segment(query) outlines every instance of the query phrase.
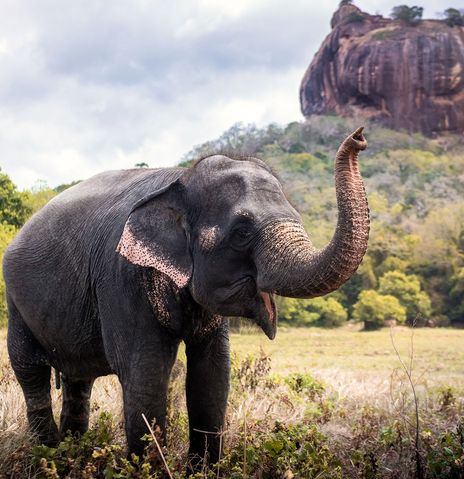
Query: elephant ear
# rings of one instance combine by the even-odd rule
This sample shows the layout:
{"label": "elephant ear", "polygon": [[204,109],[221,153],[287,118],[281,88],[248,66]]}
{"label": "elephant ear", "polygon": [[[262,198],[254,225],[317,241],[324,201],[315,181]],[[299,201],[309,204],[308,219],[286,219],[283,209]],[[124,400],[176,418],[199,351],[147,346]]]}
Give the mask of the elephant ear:
{"label": "elephant ear", "polygon": [[187,234],[183,225],[184,211],[180,184],[176,181],[144,198],[135,204],[126,222],[118,245],[116,250],[130,262],[140,266],[153,268],[167,275],[178,287],[183,288],[188,284],[192,273],[192,261],[188,244]]}

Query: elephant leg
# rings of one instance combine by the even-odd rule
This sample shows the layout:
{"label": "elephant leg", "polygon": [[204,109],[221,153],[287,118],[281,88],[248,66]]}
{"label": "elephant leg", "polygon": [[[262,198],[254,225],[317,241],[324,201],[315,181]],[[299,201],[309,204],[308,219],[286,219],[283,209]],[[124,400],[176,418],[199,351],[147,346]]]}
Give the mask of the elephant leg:
{"label": "elephant leg", "polygon": [[39,442],[49,446],[54,446],[60,441],[57,427],[53,417],[50,390],[51,367],[48,362],[44,351],[25,324],[15,306],[9,300],[8,348],[11,363],[17,379],[23,391],[25,397],[29,427],[38,437]]}
{"label": "elephant leg", "polygon": [[192,340],[186,345],[187,363],[187,381],[186,385],[190,440],[189,457],[191,471],[200,471],[205,461],[212,464],[219,461],[221,440],[219,434],[223,428],[229,388],[230,362],[228,331],[227,324],[223,324],[212,334],[202,340]]}
{"label": "elephant leg", "polygon": [[90,396],[94,380],[73,379],[63,375],[62,378],[62,408],[60,422],[60,433],[63,437],[69,430],[73,434],[77,433],[82,434],[87,431],[89,422],[90,404]]}
{"label": "elephant leg", "polygon": [[155,428],[159,426],[164,442],[168,385],[171,371],[177,354],[178,342],[171,340],[162,345],[158,344],[159,348],[153,351],[153,347],[144,348],[140,342],[136,354],[131,361],[132,366],[120,379],[123,390],[125,425],[128,448],[128,452],[141,456],[147,443],[140,439],[149,432],[146,424],[142,417],[143,413],[151,425],[155,420]]}

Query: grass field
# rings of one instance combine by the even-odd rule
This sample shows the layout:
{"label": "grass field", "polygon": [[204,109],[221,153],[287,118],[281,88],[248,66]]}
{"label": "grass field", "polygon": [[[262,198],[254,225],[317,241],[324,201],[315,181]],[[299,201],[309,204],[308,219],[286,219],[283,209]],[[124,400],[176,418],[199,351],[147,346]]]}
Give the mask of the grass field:
{"label": "grass field", "polygon": [[[396,347],[407,369],[411,372],[419,404],[420,454],[424,477],[464,477],[464,463],[462,417],[464,409],[464,330],[446,329],[410,329],[400,327],[365,333],[352,325],[337,329],[280,329],[275,340],[270,342],[260,331],[248,328],[231,335],[233,362],[232,386],[224,441],[226,454],[221,472],[208,477],[373,477],[412,477],[416,476],[414,396],[406,374],[395,351]],[[97,461],[91,454],[70,472],[60,476],[60,467],[67,469],[54,454],[40,462],[32,443],[27,433],[23,398],[8,363],[5,340],[6,332],[1,330],[0,338],[0,477],[79,477],[111,477],[94,465],[94,475],[84,475],[86,461]],[[171,422],[167,451],[174,477],[181,477],[186,451],[186,416],[183,392],[183,367],[171,390]],[[112,442],[124,445],[119,384],[114,376],[97,379],[92,395],[92,423],[96,424],[103,410],[111,413]],[[312,444],[315,453],[304,458],[287,444]],[[303,427],[302,438],[294,439],[295,425]],[[60,399],[59,391],[53,390],[57,417]],[[158,477],[134,473],[117,477]],[[278,444],[278,454],[269,451],[268,444]],[[245,450],[244,442],[255,451],[240,454],[236,452]],[[121,464],[119,455],[114,456],[112,462]],[[56,468],[56,476],[51,473],[53,464]],[[183,360],[183,350],[178,356]]]}
{"label": "grass field", "polygon": [[389,378],[393,370],[400,365],[392,343],[392,337],[402,357],[409,360],[411,351],[411,339],[413,344],[414,367],[416,375],[420,375],[432,386],[450,384],[464,390],[464,330],[448,329],[412,329],[401,327],[395,328],[391,331],[387,328],[378,331],[368,332],[360,331],[358,325],[335,329],[308,328],[292,329],[280,328],[275,341],[270,341],[256,330],[256,334],[235,334],[231,335],[232,351],[240,357],[258,351],[260,347],[271,357],[273,371],[282,374],[293,372],[311,372],[330,382],[333,377],[345,377],[349,382],[353,376],[372,381]]}

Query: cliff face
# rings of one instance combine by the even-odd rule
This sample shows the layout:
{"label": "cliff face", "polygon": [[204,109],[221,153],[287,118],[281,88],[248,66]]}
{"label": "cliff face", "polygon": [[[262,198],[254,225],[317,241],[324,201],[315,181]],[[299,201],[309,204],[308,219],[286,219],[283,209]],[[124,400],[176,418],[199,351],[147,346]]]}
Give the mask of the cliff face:
{"label": "cliff face", "polygon": [[335,113],[344,116],[359,116],[377,120],[387,127],[421,132],[429,136],[445,131],[464,132],[464,27],[448,27],[445,22],[437,20],[424,20],[416,26],[407,26],[403,23],[364,13],[354,5],[343,5],[333,16],[331,24],[332,30],[324,41],[305,74],[301,84],[300,95],[301,108],[304,115]]}

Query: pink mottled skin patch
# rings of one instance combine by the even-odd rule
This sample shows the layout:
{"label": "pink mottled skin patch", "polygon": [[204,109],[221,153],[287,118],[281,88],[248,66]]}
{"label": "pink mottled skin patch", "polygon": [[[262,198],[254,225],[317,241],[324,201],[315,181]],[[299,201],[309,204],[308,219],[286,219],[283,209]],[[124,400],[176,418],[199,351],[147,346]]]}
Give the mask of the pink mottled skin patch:
{"label": "pink mottled skin patch", "polygon": [[134,264],[146,267],[150,267],[154,268],[170,277],[178,287],[183,288],[188,284],[190,277],[189,273],[181,270],[177,267],[167,258],[163,255],[154,251],[149,248],[141,241],[136,239],[131,231],[129,226],[126,224],[116,251],[117,251],[129,261]]}
{"label": "pink mottled skin patch", "polygon": [[219,233],[219,226],[212,226],[210,227],[205,227],[201,229],[199,237],[199,241],[201,248],[205,251],[211,251],[216,244]]}

